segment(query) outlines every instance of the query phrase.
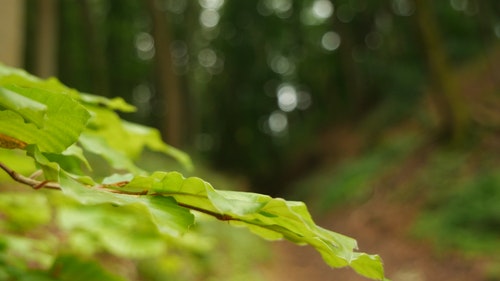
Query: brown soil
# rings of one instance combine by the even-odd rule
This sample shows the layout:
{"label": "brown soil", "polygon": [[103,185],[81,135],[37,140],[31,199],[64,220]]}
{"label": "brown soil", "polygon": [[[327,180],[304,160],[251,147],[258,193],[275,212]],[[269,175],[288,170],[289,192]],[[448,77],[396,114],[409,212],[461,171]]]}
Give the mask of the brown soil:
{"label": "brown soil", "polygon": [[[438,254],[425,242],[416,240],[408,235],[408,229],[415,214],[411,207],[398,204],[388,204],[382,199],[376,198],[363,205],[345,209],[340,212],[336,212],[322,219],[318,224],[333,230],[356,238],[361,251],[372,253],[377,253],[384,259],[386,275],[394,281],[456,280],[454,281],[487,280],[483,273],[484,267],[480,260],[468,260],[464,257],[452,254]],[[301,280],[318,281],[334,280],[357,281],[368,280],[347,269],[331,269],[324,263],[319,255],[310,247],[299,247],[287,242],[281,242],[273,245],[274,257],[273,267],[269,275],[269,280],[278,280],[297,281]]]}

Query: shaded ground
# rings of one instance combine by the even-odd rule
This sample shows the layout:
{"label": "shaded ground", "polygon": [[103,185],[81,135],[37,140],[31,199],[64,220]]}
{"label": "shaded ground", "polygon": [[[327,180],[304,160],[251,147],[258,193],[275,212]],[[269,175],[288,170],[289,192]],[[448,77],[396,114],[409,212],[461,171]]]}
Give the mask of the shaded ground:
{"label": "shaded ground", "polygon": [[[383,177],[375,186],[374,192],[370,198],[362,203],[333,210],[317,220],[318,224],[324,227],[349,236],[356,238],[361,251],[369,253],[377,253],[384,259],[386,274],[392,281],[469,280],[489,280],[484,273],[489,263],[476,259],[471,259],[452,253],[439,253],[428,243],[412,237],[410,229],[415,218],[418,214],[423,201],[419,194],[408,195],[403,183],[410,178],[418,171],[420,166],[425,165],[427,157],[433,148],[430,144],[416,151],[403,164]],[[301,247],[285,242],[272,244],[274,254],[272,266],[268,271],[269,280],[285,280],[289,281],[302,280],[316,281],[331,280],[357,281],[368,280],[356,274],[350,269],[335,270],[328,267],[311,247]]]}
{"label": "shaded ground", "polygon": [[[415,210],[404,205],[388,202],[387,198],[376,196],[364,205],[348,208],[340,212],[336,212],[321,219],[318,224],[333,230],[356,238],[362,251],[380,254],[384,260],[387,276],[394,281],[457,280],[487,280],[483,275],[483,264],[479,261],[473,261],[451,254],[437,255],[426,242],[416,240],[408,236],[408,228],[415,214]],[[299,247],[287,242],[273,244],[274,256],[273,268],[269,274],[269,280],[286,280],[290,281],[301,280],[317,281],[324,280],[342,280],[347,281],[368,280],[347,269],[335,270],[328,267],[311,247]]]}

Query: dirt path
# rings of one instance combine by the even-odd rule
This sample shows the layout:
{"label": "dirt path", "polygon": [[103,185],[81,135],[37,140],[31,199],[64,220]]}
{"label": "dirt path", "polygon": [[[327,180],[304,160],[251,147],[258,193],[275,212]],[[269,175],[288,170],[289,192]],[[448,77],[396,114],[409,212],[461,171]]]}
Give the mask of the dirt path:
{"label": "dirt path", "polygon": [[[362,203],[333,210],[323,217],[316,220],[319,225],[343,234],[356,238],[361,251],[369,253],[377,253],[383,258],[387,277],[394,281],[432,281],[437,280],[472,281],[492,280],[485,277],[484,271],[487,264],[479,260],[469,260],[458,255],[447,253],[438,254],[428,243],[416,239],[410,235],[412,223],[419,212],[421,204],[415,198],[419,195],[407,196],[403,183],[413,176],[420,166],[426,164],[426,156],[434,150],[431,145],[420,148],[401,166],[397,167],[397,171],[388,174],[376,185],[375,191],[371,198]],[[300,247],[288,242],[273,243],[274,258],[272,266],[268,271],[269,280],[278,281],[327,281],[331,280],[354,281],[364,281],[369,280],[358,275],[349,269],[331,269],[322,260],[319,254],[311,247]]]}
{"label": "dirt path", "polygon": [[[333,230],[357,238],[361,251],[380,254],[384,261],[387,276],[394,281],[428,281],[435,280],[474,281],[487,280],[483,275],[483,269],[480,261],[468,261],[464,258],[448,254],[438,255],[424,242],[416,240],[408,236],[408,228],[414,216],[414,211],[402,205],[388,205],[380,200],[375,199],[359,207],[347,209],[341,212],[337,212],[322,219],[318,224]],[[360,277],[351,270],[346,269],[334,270],[325,265],[320,256],[310,247],[300,247],[287,242],[274,243],[273,248],[274,252],[273,265],[268,275],[270,280],[303,281],[301,280],[314,281],[341,280],[346,281],[366,281],[367,279]]]}

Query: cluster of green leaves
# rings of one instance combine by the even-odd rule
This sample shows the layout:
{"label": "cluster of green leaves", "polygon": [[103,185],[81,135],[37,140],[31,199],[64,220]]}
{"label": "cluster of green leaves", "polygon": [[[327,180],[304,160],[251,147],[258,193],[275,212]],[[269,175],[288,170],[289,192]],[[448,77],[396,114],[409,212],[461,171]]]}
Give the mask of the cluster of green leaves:
{"label": "cluster of green leaves", "polygon": [[[143,210],[134,206],[114,207],[108,204],[92,205],[82,205],[58,192],[49,192],[42,190],[33,191],[23,189],[14,191],[3,191],[0,195],[0,213],[2,217],[0,224],[0,280],[72,280],[264,280],[259,272],[244,269],[255,266],[267,257],[264,242],[246,231],[203,217],[199,218],[196,225],[187,233],[180,237],[173,238],[158,232],[156,226],[149,220],[144,219]],[[72,269],[62,275],[54,273],[56,266],[64,266]],[[71,276],[80,272],[82,279]],[[9,188],[6,184],[3,189]]]}
{"label": "cluster of green leaves", "polygon": [[[113,243],[124,238],[120,233],[132,228],[137,235],[156,233],[168,237],[180,237],[195,224],[195,213],[205,214],[235,226],[241,226],[268,240],[286,239],[301,245],[311,245],[321,254],[326,263],[333,267],[350,267],[363,276],[379,280],[385,279],[380,257],[355,251],[357,247],[355,240],[320,227],[314,223],[304,203],[280,199],[254,193],[216,190],[207,182],[195,177],[186,178],[177,172],[158,172],[148,173],[136,165],[134,160],[146,149],[164,153],[173,157],[188,167],[192,165],[188,156],[162,142],[158,130],[121,120],[115,111],[132,111],[132,107],[119,98],[111,99],[80,93],[63,85],[55,79],[41,80],[23,71],[0,65],[0,147],[25,151],[25,157],[30,158],[43,173],[43,181],[31,186],[38,188],[51,184],[51,188],[59,188],[67,198],[90,207],[76,207],[67,209],[59,217],[61,225],[68,229],[74,229],[93,221],[95,235],[108,238],[107,248],[116,252],[127,250]],[[60,276],[71,276],[79,271],[65,264],[75,258],[62,256],[44,266],[49,269],[49,280],[68,280]],[[94,165],[87,160],[89,154],[98,156],[105,160],[115,173],[103,178],[93,177],[88,172]],[[145,249],[161,248],[153,238],[149,244],[145,238],[141,246]],[[129,212],[142,216],[142,222],[126,219]],[[48,218],[37,213],[33,220],[40,216],[43,222]],[[88,241],[93,237],[80,236],[81,241]],[[102,280],[111,280],[102,272]],[[4,247],[10,247],[11,243],[7,241]],[[28,209],[26,217],[32,217]],[[22,177],[19,182],[27,183]],[[107,232],[103,236],[97,232]],[[121,252],[124,256],[130,253]]]}

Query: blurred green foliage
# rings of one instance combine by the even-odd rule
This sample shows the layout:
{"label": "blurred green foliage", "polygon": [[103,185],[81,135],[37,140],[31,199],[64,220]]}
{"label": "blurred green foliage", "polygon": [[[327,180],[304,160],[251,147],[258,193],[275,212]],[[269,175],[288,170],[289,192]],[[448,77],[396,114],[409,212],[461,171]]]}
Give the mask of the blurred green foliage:
{"label": "blurred green foliage", "polygon": [[[169,50],[155,50],[151,43],[152,19],[141,3],[130,0],[117,1],[109,0],[88,1],[93,28],[86,25],[80,4],[74,1],[62,0],[59,7],[59,76],[65,83],[86,91],[109,96],[121,96],[139,108],[137,113],[123,115],[129,119],[160,127],[164,121],[163,94],[158,86],[154,65],[155,52],[170,52],[182,87],[185,103],[183,123],[186,127],[183,146],[196,153],[218,168],[250,177],[250,187],[268,193],[280,193],[292,172],[298,155],[315,153],[316,140],[323,131],[351,121],[353,128],[366,131],[365,149],[359,157],[315,173],[309,178],[292,185],[298,197],[312,196],[320,210],[348,200],[359,200],[370,194],[370,185],[391,168],[395,168],[420,140],[399,139],[380,145],[379,138],[387,127],[406,117],[421,119],[428,126],[429,114],[414,109],[421,106],[426,86],[432,78],[425,72],[422,46],[415,27],[413,0],[345,0],[331,1],[333,8],[328,15],[329,5],[319,0],[200,1],[174,0],[157,1],[167,19],[173,35]],[[457,247],[473,252],[498,250],[498,237],[494,227],[499,224],[497,163],[486,157],[474,160],[480,153],[441,149],[432,156],[428,164],[407,185],[419,190],[425,189],[430,201],[414,232],[435,241],[438,247],[451,248]],[[499,20],[500,8],[496,0],[480,1],[432,1],[452,67],[457,67],[472,58],[484,55],[500,36]],[[138,261],[140,273],[152,280],[165,276],[172,278],[184,271],[181,279],[190,279],[218,269],[227,269],[227,262],[217,263],[228,256],[211,260],[208,248],[203,250],[193,250],[153,259]],[[36,13],[36,1],[29,1],[27,34],[37,32],[32,19]],[[27,69],[33,66],[34,49],[27,48]],[[29,226],[5,224],[9,231]],[[204,20],[217,18],[214,27],[203,24]],[[91,232],[77,238],[90,243]],[[143,160],[148,166],[155,167],[157,161]],[[195,273],[182,270],[185,265],[196,269]],[[89,43],[93,41],[100,50],[98,55]],[[308,169],[317,168],[298,157]],[[33,227],[43,212],[30,222]]]}
{"label": "blurred green foliage", "polygon": [[[498,237],[498,226],[500,222],[500,181],[497,166],[492,164],[487,155],[480,158],[483,162],[474,162],[479,160],[473,158],[477,156],[473,153],[453,152],[439,153],[433,157],[433,162],[426,168],[422,177],[425,181],[428,189],[429,198],[427,207],[420,217],[415,226],[415,233],[432,241],[436,248],[441,250],[460,249],[466,253],[495,255],[500,250],[500,241]],[[444,188],[451,185],[453,188]]]}
{"label": "blurred green foliage", "polygon": [[324,213],[330,209],[348,204],[365,200],[371,196],[377,182],[389,172],[400,167],[401,163],[422,143],[421,137],[416,136],[412,134],[402,134],[404,135],[388,139],[376,145],[369,150],[364,152],[358,156],[345,160],[341,164],[325,168],[299,181],[292,186],[292,197],[294,196],[310,203],[312,209],[319,213]]}
{"label": "blurred green foliage", "polygon": [[[171,36],[167,49],[157,49],[153,35],[154,21],[143,3],[131,0],[63,1],[59,2],[58,76],[65,83],[85,91],[110,96],[121,96],[138,107],[138,113],[126,115],[128,119],[162,128],[165,123],[164,101],[168,96],[157,82],[168,78],[165,73],[157,73],[155,66],[158,53],[169,53],[182,93],[181,103],[183,147],[195,152],[217,167],[250,177],[253,189],[272,194],[284,192],[282,184],[297,160],[292,155],[310,155],[317,135],[326,128],[333,128],[347,121],[370,120],[377,111],[384,113],[370,123],[380,131],[392,123],[413,113],[412,109],[420,104],[425,83],[432,79],[425,72],[425,58],[415,21],[415,4],[410,0],[369,1],[365,0],[258,0],[231,1],[215,0],[168,0],[154,1],[164,17]],[[499,37],[498,24],[500,10],[495,0],[482,1],[431,1],[447,52],[453,66],[485,52]],[[28,1],[27,34],[36,34],[37,1]],[[35,48],[30,47],[26,53],[26,68],[31,71],[36,57]]]}
{"label": "blurred green foliage", "polygon": [[[0,233],[0,280],[69,280],[65,276],[74,278],[78,276],[85,280],[184,280],[264,280],[261,271],[247,269],[260,266],[270,257],[264,241],[245,230],[232,227],[205,217],[199,218],[197,225],[181,238],[173,238],[160,235],[150,221],[143,219],[143,213],[134,208],[118,208],[110,205],[90,206],[83,206],[56,192],[35,191],[26,190],[22,191],[3,192],[0,195]],[[2,188],[8,187],[3,183]]]}

